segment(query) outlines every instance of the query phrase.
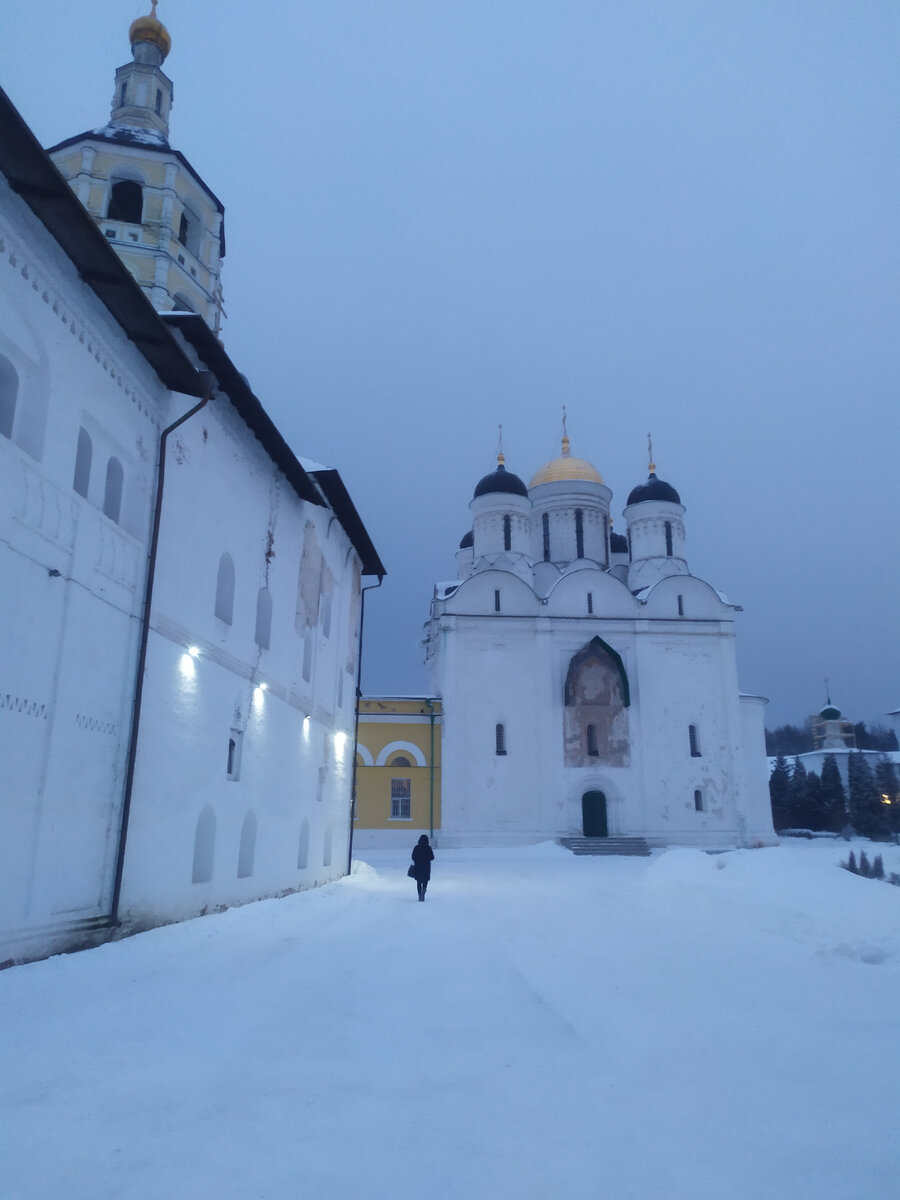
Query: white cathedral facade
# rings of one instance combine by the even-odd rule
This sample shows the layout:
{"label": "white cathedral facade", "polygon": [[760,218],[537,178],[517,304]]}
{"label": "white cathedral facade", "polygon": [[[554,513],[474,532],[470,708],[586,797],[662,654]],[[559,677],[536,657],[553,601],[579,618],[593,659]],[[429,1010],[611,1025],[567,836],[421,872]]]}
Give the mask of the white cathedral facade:
{"label": "white cathedral facade", "polygon": [[385,571],[338,472],[295,456],[217,338],[222,213],[164,134],[172,88],[161,72],[169,35],[153,15],[130,27],[134,63],[118,71],[111,124],[69,141],[53,152],[60,174],[6,96],[0,91],[0,877],[0,965],[99,942],[111,936],[326,882],[347,872],[362,577]]}
{"label": "white cathedral facade", "polygon": [[457,579],[436,586],[425,640],[435,694],[442,699],[442,842],[534,841],[566,835],[643,837],[652,845],[755,846],[774,844],[764,743],[764,698],[740,694],[736,669],[734,607],[711,585],[689,573],[683,507],[675,488],[658,478],[652,461],[648,480],[633,489],[624,508],[626,534],[612,533],[611,492],[590,462],[572,456],[565,436],[561,455],[538,470],[528,485],[507,469],[500,454],[497,469],[478,482],[470,506],[473,524],[457,551]]}

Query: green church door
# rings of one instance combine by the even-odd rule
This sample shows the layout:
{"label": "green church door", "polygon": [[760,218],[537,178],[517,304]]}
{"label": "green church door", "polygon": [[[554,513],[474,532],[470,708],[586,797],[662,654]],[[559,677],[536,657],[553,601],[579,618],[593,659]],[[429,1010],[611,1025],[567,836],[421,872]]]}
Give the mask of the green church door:
{"label": "green church door", "polygon": [[597,791],[587,791],[582,798],[583,826],[583,833],[585,837],[608,837],[606,802],[606,798],[603,792]]}

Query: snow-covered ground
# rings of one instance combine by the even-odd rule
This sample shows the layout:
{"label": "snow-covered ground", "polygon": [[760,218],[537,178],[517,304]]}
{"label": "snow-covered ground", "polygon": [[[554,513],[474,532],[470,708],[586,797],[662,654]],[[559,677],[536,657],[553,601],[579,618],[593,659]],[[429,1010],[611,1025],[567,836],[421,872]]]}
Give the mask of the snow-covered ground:
{"label": "snow-covered ground", "polygon": [[[677,849],[646,859],[577,859],[553,844],[514,850],[439,850],[427,902],[417,903],[403,853],[371,853],[349,878],[325,888],[150,932],[100,949],[16,968],[1,973],[0,1194],[11,1200],[324,1200],[334,1197],[552,1200],[894,1200],[899,1193],[900,889],[836,869],[848,845],[819,841],[715,856]],[[900,848],[886,847],[885,867],[900,872]]]}

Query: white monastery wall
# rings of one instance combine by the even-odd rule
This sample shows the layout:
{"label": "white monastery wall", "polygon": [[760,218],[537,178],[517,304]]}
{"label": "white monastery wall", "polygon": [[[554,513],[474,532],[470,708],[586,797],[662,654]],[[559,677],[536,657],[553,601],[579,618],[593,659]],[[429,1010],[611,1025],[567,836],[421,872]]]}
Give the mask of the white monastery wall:
{"label": "white monastery wall", "polygon": [[[351,625],[358,558],[331,510],[301,500],[247,428],[223,393],[171,435],[168,458],[144,706],[121,909],[123,920],[139,925],[188,916],[220,906],[320,883],[344,874],[347,859],[355,674],[355,630]],[[216,615],[219,566],[226,553],[235,568],[231,621]],[[208,835],[210,870],[197,870],[195,857]],[[260,595],[268,595],[271,619],[258,624]]]}
{"label": "white monastery wall", "polygon": [[[19,379],[11,437],[0,436],[0,520],[2,524],[0,610],[0,757],[4,771],[0,876],[0,910],[4,925],[0,959],[63,943],[108,911],[136,654],[150,512],[151,457],[168,394],[97,298],[81,282],[68,258],[4,181],[0,193],[0,353],[13,367]],[[120,500],[104,514],[107,472],[111,458],[122,466]],[[74,485],[81,429],[91,438],[90,470],[82,455],[81,495]]]}

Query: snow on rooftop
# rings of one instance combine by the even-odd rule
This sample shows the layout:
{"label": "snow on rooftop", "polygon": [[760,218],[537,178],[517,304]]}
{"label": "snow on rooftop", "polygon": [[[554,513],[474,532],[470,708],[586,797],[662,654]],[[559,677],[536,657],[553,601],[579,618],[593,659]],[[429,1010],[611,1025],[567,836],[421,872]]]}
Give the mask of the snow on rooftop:
{"label": "snow on rooftop", "polygon": [[298,455],[297,457],[299,462],[305,471],[309,473],[334,470],[335,468],[323,465],[312,460]]}

